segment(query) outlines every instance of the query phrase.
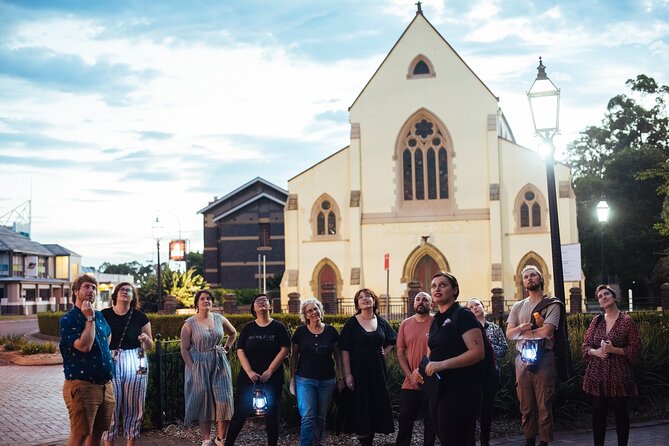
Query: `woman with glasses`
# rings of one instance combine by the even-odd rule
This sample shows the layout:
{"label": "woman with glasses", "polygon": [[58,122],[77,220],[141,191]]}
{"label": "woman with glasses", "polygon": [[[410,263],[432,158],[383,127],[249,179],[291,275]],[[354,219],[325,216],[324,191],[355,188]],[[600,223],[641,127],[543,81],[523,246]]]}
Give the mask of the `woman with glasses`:
{"label": "woman with glasses", "polygon": [[341,351],[345,382],[348,391],[345,397],[348,405],[345,415],[344,428],[347,433],[356,433],[361,445],[372,446],[375,433],[394,433],[394,424],[387,380],[387,373],[385,355],[390,352],[396,343],[397,335],[388,322],[378,315],[378,298],[373,291],[363,288],[357,292],[354,298],[356,314],[348,319],[342,329],[338,346]]}
{"label": "woman with glasses", "polygon": [[[225,317],[211,311],[215,297],[209,289],[197,291],[194,300],[196,314],[186,320],[181,331],[181,354],[185,364],[184,385],[185,407],[184,425],[198,423],[203,446],[211,445],[211,423],[216,421],[218,430],[215,440],[216,446],[222,446],[225,439],[228,424],[233,412],[233,393],[230,367],[226,355],[236,338],[236,330]],[[221,346],[221,342],[227,333],[227,341]]]}
{"label": "woman with glasses", "polygon": [[147,317],[139,308],[136,290],[133,285],[127,282],[121,282],[114,289],[111,296],[112,307],[103,309],[102,313],[112,330],[110,346],[115,364],[115,372],[112,382],[116,403],[112,422],[108,430],[104,432],[102,438],[106,446],[112,445],[119,433],[119,425],[122,425],[127,446],[134,445],[135,439],[139,437],[144,408],[148,375],[146,355],[145,351],[152,347],[151,325]]}
{"label": "woman with glasses", "polygon": [[[324,310],[321,302],[314,298],[309,298],[302,302],[300,308],[300,319],[304,325],[298,327],[292,337],[290,364],[290,392],[297,397],[298,409],[301,417],[300,446],[321,446],[325,431],[326,417],[336,384],[341,392],[344,386],[342,375],[340,355],[337,345],[339,334],[334,327],[323,322]],[[337,379],[337,370],[340,376]]]}
{"label": "woman with glasses", "polygon": [[268,297],[264,294],[259,294],[252,299],[250,312],[256,319],[244,325],[240,333],[237,348],[237,355],[241,366],[237,381],[234,415],[231,421],[225,446],[233,445],[247,418],[253,410],[253,401],[254,389],[257,388],[264,393],[267,399],[267,410],[264,416],[267,436],[267,445],[276,446],[278,441],[279,429],[278,410],[280,405],[284,378],[284,371],[283,362],[289,352],[290,340],[290,335],[285,325],[271,318],[271,307]]}

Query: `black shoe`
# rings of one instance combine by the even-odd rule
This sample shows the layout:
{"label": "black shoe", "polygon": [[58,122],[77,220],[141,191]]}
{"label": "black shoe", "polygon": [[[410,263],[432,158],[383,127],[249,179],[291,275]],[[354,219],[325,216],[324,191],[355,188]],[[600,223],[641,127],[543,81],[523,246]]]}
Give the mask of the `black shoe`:
{"label": "black shoe", "polygon": [[548,446],[550,445],[546,442],[542,441],[539,444],[539,446]]}
{"label": "black shoe", "polygon": [[523,445],[528,446],[535,446],[536,442],[536,439],[534,438],[526,438],[525,444]]}

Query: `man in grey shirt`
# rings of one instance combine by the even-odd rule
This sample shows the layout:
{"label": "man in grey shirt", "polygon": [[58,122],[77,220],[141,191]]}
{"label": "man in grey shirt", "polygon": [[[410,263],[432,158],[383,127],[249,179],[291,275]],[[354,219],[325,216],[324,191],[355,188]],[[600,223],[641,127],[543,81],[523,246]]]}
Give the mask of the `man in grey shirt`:
{"label": "man in grey shirt", "polygon": [[[506,335],[509,340],[516,340],[518,353],[515,360],[517,395],[519,400],[522,417],[522,429],[526,439],[526,446],[534,446],[538,435],[541,446],[547,445],[554,439],[553,430],[552,404],[556,375],[555,357],[553,352],[554,334],[560,323],[560,308],[557,299],[550,297],[543,293],[544,283],[543,276],[536,266],[526,266],[522,272],[523,287],[528,291],[528,297],[514,304],[508,317]],[[524,347],[529,347],[533,344],[539,345],[539,360],[534,364],[529,363],[520,358]]]}

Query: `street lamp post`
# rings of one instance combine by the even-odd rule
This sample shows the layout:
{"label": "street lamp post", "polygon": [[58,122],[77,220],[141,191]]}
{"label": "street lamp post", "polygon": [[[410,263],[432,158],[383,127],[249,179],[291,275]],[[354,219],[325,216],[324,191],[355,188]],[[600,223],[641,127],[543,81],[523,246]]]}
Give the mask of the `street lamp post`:
{"label": "street lamp post", "polygon": [[157,216],[152,227],[153,238],[156,240],[157,256],[157,280],[158,302],[157,301],[158,310],[162,310],[163,291],[161,270],[160,251],[160,240],[162,236],[163,227],[158,218]]}
{"label": "street lamp post", "polygon": [[600,232],[601,254],[601,279],[600,283],[606,283],[608,278],[606,274],[605,261],[604,238],[604,234],[606,226],[607,225],[610,211],[610,208],[606,200],[606,196],[601,194],[600,201],[596,206],[598,220],[600,224]]}
{"label": "street lamp post", "polygon": [[559,115],[560,91],[548,77],[541,58],[539,58],[540,63],[537,68],[538,72],[535,80],[527,94],[530,106],[535,132],[543,141],[549,150],[546,162],[546,169],[550,228],[554,287],[556,297],[565,303],[564,283],[557,200],[555,177],[555,162],[554,157],[555,147],[553,143],[553,136],[559,132]]}

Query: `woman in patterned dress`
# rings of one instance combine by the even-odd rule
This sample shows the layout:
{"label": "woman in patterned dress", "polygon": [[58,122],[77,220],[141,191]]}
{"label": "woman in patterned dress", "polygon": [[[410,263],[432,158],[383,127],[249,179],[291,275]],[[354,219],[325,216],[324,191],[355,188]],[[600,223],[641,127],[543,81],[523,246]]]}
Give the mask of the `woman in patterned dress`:
{"label": "woman in patterned dress", "polygon": [[[185,399],[185,411],[184,424],[189,425],[198,422],[202,439],[202,446],[211,445],[211,422],[216,421],[218,430],[215,442],[216,446],[223,446],[229,422],[233,414],[233,393],[230,367],[226,355],[229,349],[235,342],[237,335],[236,330],[226,318],[219,314],[211,312],[214,296],[210,290],[199,290],[195,296],[196,315],[187,319],[181,331],[181,354],[185,363],[184,391]],[[228,337],[224,345],[219,345],[226,333]]]}
{"label": "woman in patterned dress", "polygon": [[608,409],[613,408],[619,445],[627,445],[629,433],[629,414],[627,406],[629,398],[638,396],[632,365],[638,362],[641,348],[638,328],[631,317],[618,309],[616,292],[607,285],[599,285],[596,290],[596,296],[604,312],[593,319],[585,335],[582,352],[586,362],[586,369],[583,381],[583,390],[591,399],[593,414],[593,433],[595,446],[604,445]]}
{"label": "woman in patterned dress", "polygon": [[495,372],[494,376],[488,376],[483,378],[482,385],[482,403],[480,413],[480,440],[481,446],[488,446],[490,435],[495,396],[499,385],[500,370],[499,359],[505,356],[508,351],[508,344],[504,333],[499,326],[491,322],[486,321],[486,314],[484,306],[479,298],[475,297],[468,300],[467,306],[476,317],[478,321],[484,329],[487,337],[491,343],[495,356]]}

